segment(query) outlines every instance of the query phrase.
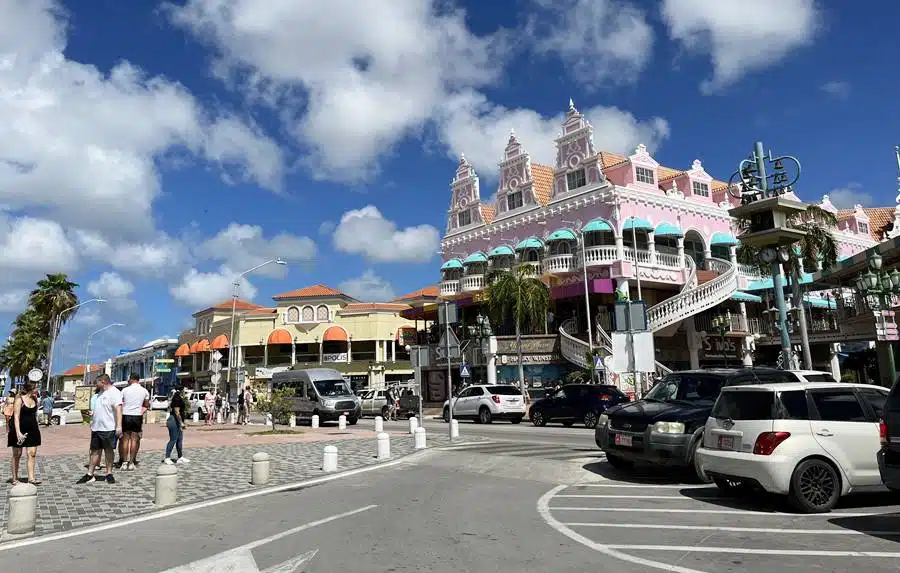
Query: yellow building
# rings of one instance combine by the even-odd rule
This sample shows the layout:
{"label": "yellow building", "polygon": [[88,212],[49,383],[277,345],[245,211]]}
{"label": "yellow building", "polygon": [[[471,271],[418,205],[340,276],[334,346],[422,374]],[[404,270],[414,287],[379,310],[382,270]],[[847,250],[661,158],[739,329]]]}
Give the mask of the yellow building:
{"label": "yellow building", "polygon": [[[274,372],[294,368],[325,366],[339,370],[356,388],[381,387],[387,382],[409,380],[414,376],[406,345],[414,343],[415,325],[400,315],[410,306],[401,302],[379,303],[364,303],[326,285],[315,285],[274,295],[274,306],[266,307],[241,300],[235,301],[234,346],[229,392],[235,392],[239,384],[266,385]],[[232,332],[232,300],[227,300],[194,314],[195,328],[181,334],[176,355],[179,380],[188,388],[205,389],[211,387],[214,370],[213,357],[220,355],[219,388],[224,388],[227,381]]]}

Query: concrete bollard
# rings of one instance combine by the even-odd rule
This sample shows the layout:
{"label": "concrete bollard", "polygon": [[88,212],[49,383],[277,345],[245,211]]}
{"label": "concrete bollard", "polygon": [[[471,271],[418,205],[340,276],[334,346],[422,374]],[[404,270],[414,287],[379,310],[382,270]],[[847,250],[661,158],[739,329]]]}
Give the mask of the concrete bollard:
{"label": "concrete bollard", "polygon": [[383,418],[380,416],[376,416],[375,419],[375,432],[378,433],[383,432],[384,427],[383,424]]}
{"label": "concrete bollard", "polygon": [[415,431],[415,449],[426,449],[426,431],[424,427],[418,427]]}
{"label": "concrete bollard", "polygon": [[234,425],[237,423],[237,413],[233,412],[230,415],[230,422],[233,426]]}
{"label": "concrete bollard", "polygon": [[194,412],[192,416],[192,420],[196,423],[199,422],[200,417],[199,412]]}
{"label": "concrete bollard", "polygon": [[391,457],[390,448],[390,437],[388,433],[382,432],[377,435],[377,459],[383,460],[384,459],[388,459]]}
{"label": "concrete bollard", "polygon": [[416,417],[417,416],[413,416],[408,419],[409,425],[409,434],[414,435],[416,430],[418,427],[418,421]]}
{"label": "concrete bollard", "polygon": [[59,425],[61,426],[65,426],[66,424],[66,416],[67,418],[66,412],[63,412],[59,417]]}
{"label": "concrete bollard", "polygon": [[174,465],[161,464],[156,471],[154,504],[160,506],[166,506],[175,504],[177,499],[177,467]]}
{"label": "concrete bollard", "polygon": [[318,415],[313,415],[311,419],[311,427],[314,428],[318,428],[320,427],[319,423],[320,419]]}
{"label": "concrete bollard", "polygon": [[452,420],[451,421],[451,438],[455,438],[459,437],[459,429],[458,420],[454,419]]}
{"label": "concrete bollard", "polygon": [[218,412],[216,415],[216,423],[218,424],[222,424],[223,422],[223,416],[221,412]]}
{"label": "concrete bollard", "polygon": [[338,419],[338,426],[339,430],[346,430],[347,420],[345,415],[340,415]]}
{"label": "concrete bollard", "polygon": [[289,427],[294,428],[296,427],[296,415],[292,414],[289,419]]}
{"label": "concrete bollard", "polygon": [[267,426],[271,426],[272,424],[272,415],[270,414],[266,414],[266,424]]}
{"label": "concrete bollard", "polygon": [[15,535],[31,534],[35,531],[37,502],[37,487],[32,484],[21,482],[9,490],[8,497],[9,501],[8,514],[7,533]]}
{"label": "concrete bollard", "polygon": [[338,451],[336,447],[332,445],[324,447],[323,463],[322,470],[326,472],[332,472],[337,471],[338,463]]}
{"label": "concrete bollard", "polygon": [[264,485],[269,482],[270,470],[270,458],[269,454],[263,452],[259,452],[252,455],[251,474],[251,484],[256,485]]}

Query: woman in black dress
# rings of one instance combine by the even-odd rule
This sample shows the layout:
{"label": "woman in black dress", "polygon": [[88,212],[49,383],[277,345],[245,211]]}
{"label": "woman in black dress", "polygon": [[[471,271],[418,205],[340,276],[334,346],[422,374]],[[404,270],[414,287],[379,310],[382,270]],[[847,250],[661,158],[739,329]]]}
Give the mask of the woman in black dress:
{"label": "woman in black dress", "polygon": [[12,468],[12,484],[16,485],[18,481],[18,472],[23,449],[28,452],[27,465],[28,483],[36,485],[40,483],[35,476],[35,471],[37,447],[41,445],[41,436],[37,416],[38,405],[35,384],[26,381],[15,401],[14,406],[13,423],[9,425],[8,442],[8,447],[12,448],[13,453],[11,462]]}

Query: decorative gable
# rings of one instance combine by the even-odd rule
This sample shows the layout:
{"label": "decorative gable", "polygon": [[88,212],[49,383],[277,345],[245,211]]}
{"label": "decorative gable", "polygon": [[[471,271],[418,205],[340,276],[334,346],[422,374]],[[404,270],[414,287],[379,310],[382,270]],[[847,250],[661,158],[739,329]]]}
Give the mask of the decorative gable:
{"label": "decorative gable", "polygon": [[870,218],[863,208],[861,204],[855,204],[854,209],[853,218],[855,221],[856,228],[854,230],[859,234],[870,235]]}
{"label": "decorative gable", "polygon": [[474,169],[469,163],[463,154],[461,154],[459,164],[451,184],[451,204],[448,213],[447,229],[448,233],[458,229],[482,223],[483,219],[482,215],[480,193],[479,179]]}
{"label": "decorative gable", "polygon": [[518,140],[513,130],[511,130],[509,140],[504,152],[503,158],[498,165],[500,176],[497,198],[496,211],[499,217],[503,214],[523,208],[538,205],[535,196],[534,183],[531,165],[530,155]]}
{"label": "decorative gable", "polygon": [[700,160],[696,158],[692,163],[691,169],[685,172],[687,181],[683,182],[686,184],[685,195],[711,200],[712,196],[713,178],[705,171]]}
{"label": "decorative gable", "polygon": [[599,183],[605,182],[606,179],[602,171],[599,155],[594,148],[592,124],[574,107],[574,102],[570,99],[568,109],[562,125],[562,134],[555,140],[557,153],[553,184],[553,198],[558,197],[566,193]]}
{"label": "decorative gable", "polygon": [[823,196],[819,206],[822,210],[826,211],[836,216],[838,211],[831,201],[829,196],[827,194]]}
{"label": "decorative gable", "polygon": [[644,144],[639,144],[632,155],[628,159],[632,167],[632,180],[636,186],[652,187],[654,190],[658,189],[658,173],[659,163],[655,161],[648,151]]}

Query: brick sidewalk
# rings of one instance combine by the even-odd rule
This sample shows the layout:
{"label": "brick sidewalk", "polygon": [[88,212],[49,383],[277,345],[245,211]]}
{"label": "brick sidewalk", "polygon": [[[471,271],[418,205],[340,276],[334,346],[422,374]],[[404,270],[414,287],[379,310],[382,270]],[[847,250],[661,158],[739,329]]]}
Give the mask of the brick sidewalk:
{"label": "brick sidewalk", "polygon": [[[195,427],[185,438],[185,455],[192,463],[179,466],[179,503],[193,503],[244,492],[256,487],[249,484],[251,457],[256,452],[268,452],[272,458],[270,485],[285,484],[324,475],[321,470],[323,442],[342,439],[337,445],[339,452],[339,472],[376,464],[376,443],[374,431],[341,432],[335,428],[326,428],[297,436],[278,436],[254,437],[261,443],[244,443],[240,445],[217,445],[213,447],[194,447],[194,435],[204,431]],[[135,472],[115,471],[116,483],[111,485],[101,481],[78,486],[74,482],[85,473],[85,441],[79,441],[81,453],[54,455],[39,455],[37,471],[43,482],[38,488],[38,510],[36,536],[156,511],[153,503],[155,471],[162,454],[159,448],[144,444],[139,458],[144,461]],[[391,440],[392,455],[394,459],[414,452],[414,438],[406,433],[394,433]],[[429,447],[448,445],[448,436],[429,434],[428,440]],[[0,512],[0,527],[5,526],[7,509],[6,489],[3,494]],[[306,440],[289,442],[262,441],[262,438],[285,438]],[[460,438],[459,443],[478,441],[478,438]],[[214,431],[205,432],[213,436],[227,431]],[[1,461],[8,466],[8,454]],[[258,431],[263,426],[251,426]]]}

